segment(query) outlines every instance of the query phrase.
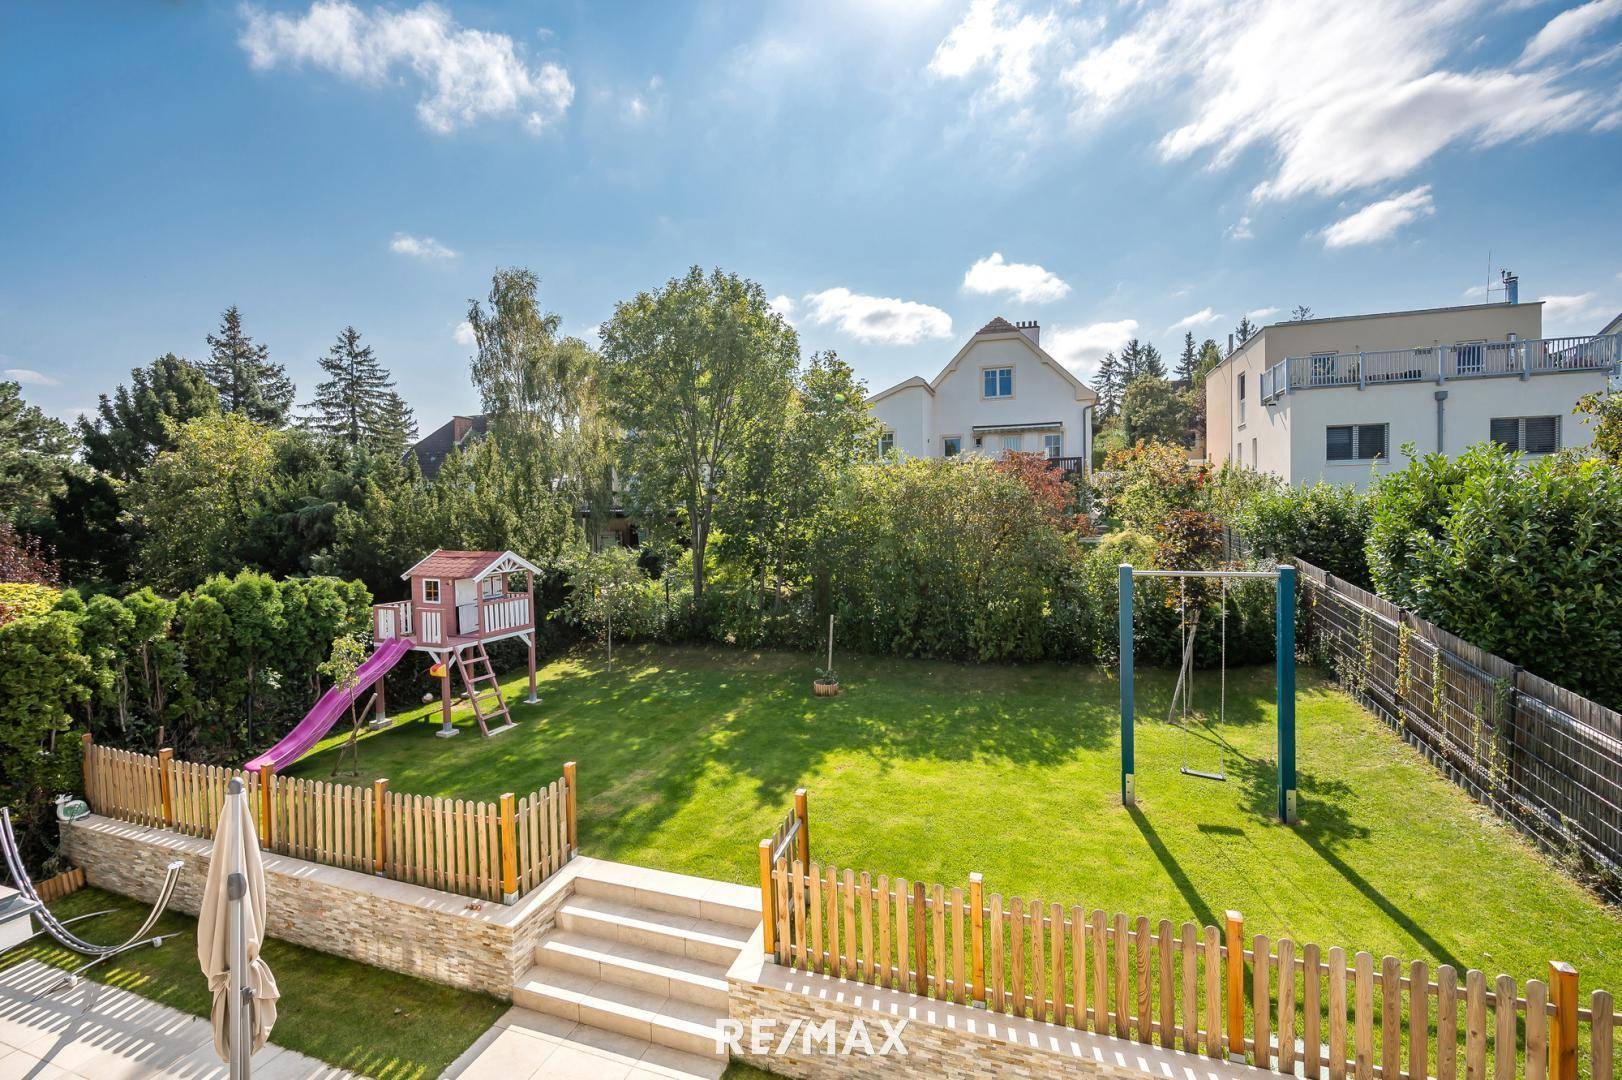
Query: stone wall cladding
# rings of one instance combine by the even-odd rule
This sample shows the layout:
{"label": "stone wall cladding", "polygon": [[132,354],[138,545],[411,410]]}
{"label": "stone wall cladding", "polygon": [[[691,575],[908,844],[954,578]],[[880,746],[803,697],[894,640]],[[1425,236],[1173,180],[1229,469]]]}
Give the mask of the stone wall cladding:
{"label": "stone wall cladding", "polygon": [[[480,991],[510,1000],[516,976],[531,965],[536,941],[552,926],[557,911],[572,889],[569,867],[515,905],[507,906],[266,853],[267,931],[275,938],[459,988]],[[154,900],[169,861],[184,862],[172,906],[191,915],[199,911],[211,842],[92,815],[62,827],[63,849],[71,863],[85,870],[89,884],[148,902]]]}
{"label": "stone wall cladding", "polygon": [[[1268,1075],[1254,1068],[951,1004],[753,961],[742,961],[729,972],[729,1017],[744,1024],[742,1060],[765,1070],[802,1080],[837,1076],[873,1080],[920,1076],[981,1080],[1064,1076],[1124,1080],[1261,1080]],[[775,1020],[774,1042],[796,1018],[811,1025],[834,1019],[841,1044],[855,1019],[864,1020],[875,1049],[884,1041],[885,1029],[878,1021],[908,1019],[902,1037],[908,1054],[840,1056],[805,1051],[798,1034],[785,1054],[748,1052],[749,1021],[756,1018]]]}

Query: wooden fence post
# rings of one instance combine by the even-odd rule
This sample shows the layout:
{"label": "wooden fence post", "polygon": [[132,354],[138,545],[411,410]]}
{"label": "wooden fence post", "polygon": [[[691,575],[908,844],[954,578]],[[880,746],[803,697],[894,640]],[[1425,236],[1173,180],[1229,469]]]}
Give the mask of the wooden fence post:
{"label": "wooden fence post", "polygon": [[1578,1080],[1577,1046],[1578,1032],[1578,972],[1569,964],[1558,960],[1550,963],[1549,992],[1555,1011],[1548,1042],[1547,1075],[1549,1080]]}
{"label": "wooden fence post", "polygon": [[272,798],[275,774],[271,765],[265,764],[260,767],[260,839],[264,847],[272,848],[274,843],[273,824],[273,805]]}
{"label": "wooden fence post", "polygon": [[915,972],[914,993],[920,996],[928,996],[929,985],[927,956],[928,948],[925,930],[926,888],[923,882],[913,882],[912,932],[915,954],[914,961],[916,968]]}
{"label": "wooden fence post", "polygon": [[565,858],[572,858],[577,852],[577,820],[576,815],[577,795],[576,762],[570,761],[563,765],[566,788],[566,845]]}
{"label": "wooden fence post", "polygon": [[380,778],[374,781],[373,790],[374,811],[373,818],[373,873],[378,876],[383,876],[385,872],[388,842],[386,807],[389,779]]}
{"label": "wooden fence post", "polygon": [[808,811],[808,790],[802,786],[794,791],[794,811],[799,825],[797,841],[797,856],[802,864],[808,867],[810,863],[810,849]]}
{"label": "wooden fence post", "polygon": [[157,755],[157,764],[162,817],[166,826],[173,826],[174,818],[170,770],[174,753],[172,748],[159,748]]}
{"label": "wooden fence post", "polygon": [[499,829],[503,903],[510,904],[517,900],[517,862],[515,808],[515,793],[508,792],[501,795],[499,801],[500,824]]}
{"label": "wooden fence post", "polygon": [[[973,1000],[982,1003],[986,1002],[983,909],[983,874],[973,871],[969,876],[969,893],[972,966]],[[1062,1001],[1059,1006],[1062,1013]]]}
{"label": "wooden fence post", "polygon": [[1225,914],[1227,958],[1225,972],[1226,1026],[1229,1061],[1243,1062],[1246,1058],[1245,1031],[1244,1027],[1245,1011],[1244,1001],[1243,920],[1241,913],[1229,909]]}
{"label": "wooden fence post", "polygon": [[93,779],[92,755],[93,745],[93,737],[91,733],[87,732],[81,736],[81,761],[83,777],[83,785],[87,803],[91,804],[93,812],[96,808],[92,801]]}
{"label": "wooden fence post", "polygon": [[[768,838],[759,842],[759,864],[761,885],[763,952],[770,957],[776,957],[776,934],[775,889],[772,877],[772,841]],[[572,831],[573,815],[571,811],[570,818]]]}

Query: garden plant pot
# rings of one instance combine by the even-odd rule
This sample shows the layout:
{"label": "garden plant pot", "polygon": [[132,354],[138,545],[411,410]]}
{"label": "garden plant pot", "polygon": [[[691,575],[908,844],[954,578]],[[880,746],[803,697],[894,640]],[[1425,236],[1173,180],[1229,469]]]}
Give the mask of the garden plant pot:
{"label": "garden plant pot", "polygon": [[840,685],[836,682],[825,682],[818,680],[813,683],[814,696],[837,696],[840,692]]}

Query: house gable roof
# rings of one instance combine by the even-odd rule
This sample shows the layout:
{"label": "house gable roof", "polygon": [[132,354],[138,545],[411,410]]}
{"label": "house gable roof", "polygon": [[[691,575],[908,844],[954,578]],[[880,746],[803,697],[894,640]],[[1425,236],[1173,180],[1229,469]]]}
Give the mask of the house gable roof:
{"label": "house gable roof", "polygon": [[512,551],[466,551],[437,549],[401,575],[404,581],[416,576],[452,580],[480,580],[497,573],[508,573],[521,570],[539,575],[538,568]]}
{"label": "house gable roof", "polygon": [[961,363],[977,344],[986,341],[1013,340],[1021,344],[1058,375],[1073,388],[1076,399],[1097,404],[1098,394],[1085,384],[1032,340],[1028,335],[998,315],[973,335],[929,384],[932,390],[937,389],[942,383]]}
{"label": "house gable roof", "polygon": [[984,341],[1015,340],[1031,351],[1040,361],[1050,367],[1074,389],[1076,399],[1096,404],[1098,395],[1012,323],[999,315],[993,318],[973,335],[932,381],[915,376],[869,396],[866,402],[871,405],[903,390],[915,387],[921,388],[933,395],[939,387],[977,343]]}

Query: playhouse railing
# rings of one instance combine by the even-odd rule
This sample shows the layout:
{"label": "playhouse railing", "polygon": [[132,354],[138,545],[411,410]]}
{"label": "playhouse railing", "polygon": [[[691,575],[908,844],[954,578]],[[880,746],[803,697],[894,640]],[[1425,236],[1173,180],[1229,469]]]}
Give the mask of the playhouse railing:
{"label": "playhouse railing", "polygon": [[256,774],[177,760],[167,748],[153,755],[97,746],[85,735],[83,783],[92,811],[116,819],[208,839],[213,835],[229,780],[241,775],[256,811],[262,849],[330,866],[384,876],[474,898],[509,903],[543,883],[577,853],[575,764],[566,763],[563,776],[527,795],[504,794],[496,801],[456,800],[391,791],[387,778],[362,786],[278,776],[267,768]]}
{"label": "playhouse railing", "polygon": [[374,620],[373,633],[374,641],[379,643],[397,637],[410,636],[413,632],[413,617],[411,601],[400,601],[374,605]]}

